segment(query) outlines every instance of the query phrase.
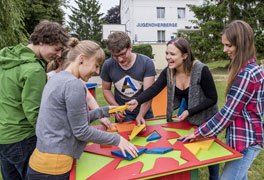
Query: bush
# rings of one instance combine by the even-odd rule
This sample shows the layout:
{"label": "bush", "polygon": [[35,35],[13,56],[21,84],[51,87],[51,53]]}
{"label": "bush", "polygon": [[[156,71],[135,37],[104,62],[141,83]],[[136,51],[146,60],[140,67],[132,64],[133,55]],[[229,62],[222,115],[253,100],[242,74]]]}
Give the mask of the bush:
{"label": "bush", "polygon": [[154,57],[152,53],[152,48],[150,44],[140,44],[138,45],[133,45],[133,50],[131,50],[135,53],[137,53],[145,55],[151,58],[152,60]]}
{"label": "bush", "polygon": [[107,59],[111,57],[111,55],[110,51],[106,48],[103,49],[105,54],[105,59]]}

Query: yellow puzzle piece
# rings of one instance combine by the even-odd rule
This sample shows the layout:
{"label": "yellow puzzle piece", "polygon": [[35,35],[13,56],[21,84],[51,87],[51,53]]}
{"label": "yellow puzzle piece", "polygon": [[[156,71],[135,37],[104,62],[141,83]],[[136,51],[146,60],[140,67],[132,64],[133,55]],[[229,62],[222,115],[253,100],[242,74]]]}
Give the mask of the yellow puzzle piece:
{"label": "yellow puzzle piece", "polygon": [[185,147],[195,155],[199,152],[200,149],[207,150],[207,152],[213,143],[214,141],[214,139],[210,139],[212,140],[200,141],[202,142],[196,142],[192,143],[184,144]]}
{"label": "yellow puzzle piece", "polygon": [[135,137],[136,137],[137,134],[143,130],[146,126],[144,123],[143,125],[135,126],[132,131],[130,136],[129,137],[130,141],[131,140]]}
{"label": "yellow puzzle piece", "polygon": [[110,109],[109,112],[108,110],[109,114],[118,112],[126,110],[129,106],[130,105],[121,105],[123,106],[119,106],[113,109]]}

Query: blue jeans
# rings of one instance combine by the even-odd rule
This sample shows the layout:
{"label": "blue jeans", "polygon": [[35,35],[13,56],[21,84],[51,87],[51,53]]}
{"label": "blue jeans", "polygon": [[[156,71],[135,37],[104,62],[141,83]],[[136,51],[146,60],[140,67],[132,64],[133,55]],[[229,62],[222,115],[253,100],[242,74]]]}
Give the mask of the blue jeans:
{"label": "blue jeans", "polygon": [[28,164],[29,158],[36,146],[36,142],[37,140],[36,135],[32,137],[16,143],[8,144],[0,144],[0,150],[1,168],[3,180],[24,180],[26,179],[26,175]]}
{"label": "blue jeans", "polygon": [[251,165],[262,149],[260,145],[254,145],[256,146],[251,146],[242,151],[243,157],[242,159],[234,160],[235,161],[226,162],[225,164],[221,178],[221,180],[230,180],[228,179],[237,180],[247,180],[247,173]]}
{"label": "blue jeans", "polygon": [[28,166],[27,176],[27,180],[69,180],[70,172],[64,173],[66,174],[56,175],[52,175],[36,172],[38,171],[35,171],[29,167]]}

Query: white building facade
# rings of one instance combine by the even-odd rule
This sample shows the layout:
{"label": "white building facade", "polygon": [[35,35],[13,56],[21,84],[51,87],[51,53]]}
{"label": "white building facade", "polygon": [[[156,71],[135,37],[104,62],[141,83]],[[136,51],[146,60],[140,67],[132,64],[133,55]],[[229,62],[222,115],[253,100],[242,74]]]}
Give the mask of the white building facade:
{"label": "white building facade", "polygon": [[189,9],[188,4],[195,5],[202,5],[204,0],[120,0],[120,8],[121,24],[125,25],[125,30],[130,37],[133,43],[162,43],[166,42],[175,37],[175,34],[179,31],[183,31],[196,30],[199,28],[195,26],[195,24],[191,23],[191,20],[195,20],[194,13]]}

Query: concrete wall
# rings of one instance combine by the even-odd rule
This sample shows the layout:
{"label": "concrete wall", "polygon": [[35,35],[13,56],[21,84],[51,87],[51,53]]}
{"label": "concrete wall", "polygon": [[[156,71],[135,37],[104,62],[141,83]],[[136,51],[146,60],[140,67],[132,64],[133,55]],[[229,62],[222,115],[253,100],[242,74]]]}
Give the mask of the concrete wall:
{"label": "concrete wall", "polygon": [[126,32],[126,28],[124,24],[103,24],[103,28],[102,26],[103,32],[103,39],[106,40],[109,34],[113,33],[111,32],[121,31]]}
{"label": "concrete wall", "polygon": [[167,66],[167,62],[165,58],[166,44],[151,44],[153,50],[154,58],[153,60],[155,65],[155,68],[160,70],[165,68]]}
{"label": "concrete wall", "polygon": [[[202,1],[200,0],[122,0],[120,5],[121,5],[120,13],[121,17],[121,23],[126,25],[126,30],[131,38],[133,43],[158,43],[158,31],[165,31],[165,42],[169,41],[171,38],[175,37],[175,33],[177,33],[179,29],[184,29],[189,30],[188,28],[194,29],[194,25],[189,21],[195,19],[194,14],[189,8],[186,4],[201,5]],[[157,18],[157,7],[165,8],[165,18]],[[185,18],[178,18],[177,14],[178,8],[185,8]]]}

